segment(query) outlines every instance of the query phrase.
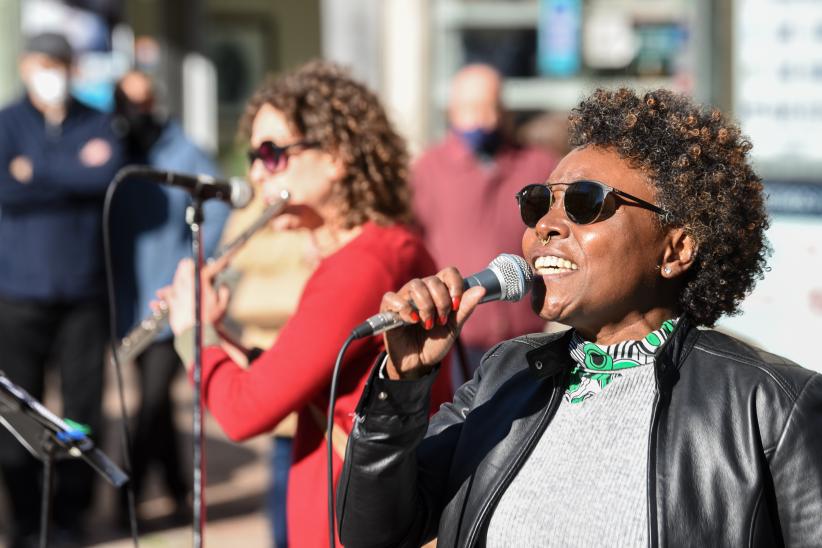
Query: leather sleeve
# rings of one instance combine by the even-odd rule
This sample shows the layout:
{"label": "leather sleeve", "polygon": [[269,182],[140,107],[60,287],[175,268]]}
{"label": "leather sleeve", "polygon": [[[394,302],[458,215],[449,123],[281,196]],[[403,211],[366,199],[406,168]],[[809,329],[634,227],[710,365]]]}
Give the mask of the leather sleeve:
{"label": "leather sleeve", "polygon": [[822,536],[822,375],[814,374],[805,384],[799,393],[769,462],[773,478],[781,529],[785,546],[805,546],[818,545]]}
{"label": "leather sleeve", "polygon": [[[444,404],[428,425],[430,391],[435,379],[435,372],[417,381],[395,381],[379,378],[375,368],[362,396],[347,447],[344,467],[338,487],[337,512],[341,540],[348,548],[389,546],[417,548],[436,536],[450,465],[450,460],[464,417],[458,410],[469,408],[477,377],[458,390],[452,403]],[[381,355],[377,363],[383,363]]]}

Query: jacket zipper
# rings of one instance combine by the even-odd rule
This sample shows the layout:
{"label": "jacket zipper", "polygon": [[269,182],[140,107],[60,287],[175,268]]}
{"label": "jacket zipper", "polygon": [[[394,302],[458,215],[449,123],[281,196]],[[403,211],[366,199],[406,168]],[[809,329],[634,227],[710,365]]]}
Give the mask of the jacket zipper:
{"label": "jacket zipper", "polygon": [[648,536],[648,546],[654,548],[658,546],[657,530],[656,495],[656,443],[658,423],[658,411],[660,400],[660,394],[659,381],[655,374],[656,392],[654,399],[649,435],[648,450],[647,504]]}
{"label": "jacket zipper", "polygon": [[489,510],[494,506],[517,472],[525,461],[525,456],[529,454],[543,433],[558,407],[558,403],[561,397],[558,383],[554,380],[552,387],[552,394],[544,413],[529,439],[512,461],[512,466],[507,470],[506,474],[493,490],[483,506],[469,533],[465,546],[470,547],[475,545],[479,532]]}

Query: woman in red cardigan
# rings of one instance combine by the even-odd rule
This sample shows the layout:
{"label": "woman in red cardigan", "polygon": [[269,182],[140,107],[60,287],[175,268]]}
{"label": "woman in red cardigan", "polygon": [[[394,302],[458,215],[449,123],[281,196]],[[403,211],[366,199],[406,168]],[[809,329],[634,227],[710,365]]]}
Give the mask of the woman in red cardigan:
{"label": "woman in red cardigan", "polygon": [[[375,95],[333,64],[316,61],[263,85],[250,101],[240,126],[250,137],[250,181],[273,197],[286,189],[292,196],[283,214],[274,220],[276,229],[309,229],[321,260],[306,285],[294,315],[282,329],[275,344],[256,359],[247,370],[238,366],[221,346],[216,327],[225,312],[228,298],[227,290],[216,291],[208,279],[204,280],[204,341],[202,385],[204,402],[230,439],[243,440],[269,431],[294,409],[299,417],[288,487],[287,519],[290,546],[324,546],[329,541],[324,519],[327,513],[324,431],[330,379],[337,352],[353,328],[378,310],[383,293],[399,288],[410,279],[435,273],[434,263],[418,237],[404,225],[410,218],[406,152],[403,140],[395,133]],[[383,342],[374,337],[352,343],[342,364],[334,422],[337,439],[351,431],[354,408]],[[173,284],[159,294],[169,304],[171,325],[184,361],[190,364],[193,343],[193,264],[186,260],[179,267]],[[450,398],[449,387],[445,382],[432,405]],[[337,451],[333,469],[336,481],[342,464]]]}

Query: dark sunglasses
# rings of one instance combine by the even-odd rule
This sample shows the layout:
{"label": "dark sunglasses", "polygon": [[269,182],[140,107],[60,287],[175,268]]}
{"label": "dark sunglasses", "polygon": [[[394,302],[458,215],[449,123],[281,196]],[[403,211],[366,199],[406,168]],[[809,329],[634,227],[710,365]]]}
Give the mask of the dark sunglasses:
{"label": "dark sunglasses", "polygon": [[320,145],[316,142],[306,141],[301,141],[283,146],[279,146],[270,141],[265,141],[259,145],[256,149],[251,149],[247,152],[249,163],[252,164],[258,159],[262,161],[265,168],[271,172],[279,171],[285,169],[287,165],[288,157],[293,149],[302,149],[315,148]]}
{"label": "dark sunglasses", "polygon": [[[631,200],[628,204],[648,209],[662,215],[667,215],[666,211],[651,203],[597,181],[581,180],[567,184],[563,199],[563,205],[567,216],[572,222],[582,225],[592,223],[601,219],[605,210],[606,199],[610,193]],[[534,228],[541,218],[547,214],[554,201],[552,187],[557,185],[545,184],[530,184],[521,189],[516,195],[522,219],[526,226]]]}

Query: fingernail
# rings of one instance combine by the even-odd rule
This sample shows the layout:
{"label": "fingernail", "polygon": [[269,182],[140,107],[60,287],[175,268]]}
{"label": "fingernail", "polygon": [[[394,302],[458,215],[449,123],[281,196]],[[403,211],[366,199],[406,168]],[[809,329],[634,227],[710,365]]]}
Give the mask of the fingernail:
{"label": "fingernail", "polygon": [[420,317],[417,311],[412,311],[410,315],[411,319],[414,323],[416,323],[420,321]]}
{"label": "fingernail", "polygon": [[459,309],[461,301],[461,297],[452,297],[452,309],[455,311]]}
{"label": "fingernail", "polygon": [[429,318],[426,320],[424,325],[426,330],[429,330],[433,328],[434,322],[433,318]]}
{"label": "fingernail", "polygon": [[448,319],[447,315],[443,315],[439,317],[439,322],[441,326],[445,326],[448,320]]}

